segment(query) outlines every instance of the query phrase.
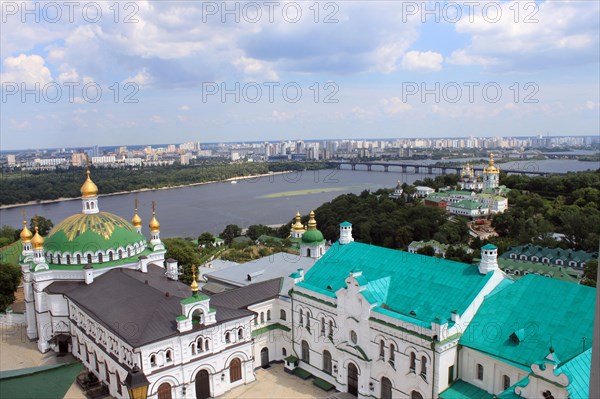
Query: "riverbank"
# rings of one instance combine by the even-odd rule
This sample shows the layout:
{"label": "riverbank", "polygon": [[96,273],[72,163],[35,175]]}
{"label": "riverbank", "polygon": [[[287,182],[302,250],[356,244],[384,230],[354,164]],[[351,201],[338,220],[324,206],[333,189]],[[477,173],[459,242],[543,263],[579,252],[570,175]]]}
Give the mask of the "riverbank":
{"label": "riverbank", "polygon": [[[114,192],[114,193],[101,194],[97,197],[105,197],[129,194],[143,192],[163,190],[183,188],[203,185],[217,183],[229,182],[241,180],[246,180],[290,173],[296,171],[281,171],[277,172],[271,172],[260,174],[234,177],[221,180],[215,180],[181,185],[169,186],[165,186],[157,188],[146,188],[134,190]],[[66,198],[62,197],[56,199],[50,200],[28,201],[30,202],[16,204],[0,205],[0,210],[4,209],[8,209],[26,206],[38,205],[56,203],[77,200],[81,197],[70,197]]]}

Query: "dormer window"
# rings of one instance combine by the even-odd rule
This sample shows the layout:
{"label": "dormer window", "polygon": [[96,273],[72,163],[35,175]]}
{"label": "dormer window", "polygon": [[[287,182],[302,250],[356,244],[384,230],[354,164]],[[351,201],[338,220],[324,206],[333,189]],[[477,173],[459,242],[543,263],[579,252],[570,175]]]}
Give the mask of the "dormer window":
{"label": "dormer window", "polygon": [[230,333],[228,331],[225,335],[225,341],[226,343],[230,343],[231,341],[230,337]]}
{"label": "dormer window", "polygon": [[350,339],[352,343],[356,345],[357,343],[357,335],[355,331],[353,330],[351,331],[350,332]]}

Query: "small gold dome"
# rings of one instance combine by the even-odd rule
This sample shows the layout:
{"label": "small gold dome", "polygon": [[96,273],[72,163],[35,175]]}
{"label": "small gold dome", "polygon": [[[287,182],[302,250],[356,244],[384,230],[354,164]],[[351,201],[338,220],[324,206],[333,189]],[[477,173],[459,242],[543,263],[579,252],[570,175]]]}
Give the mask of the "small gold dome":
{"label": "small gold dome", "polygon": [[494,166],[494,155],[492,154],[490,154],[489,165],[486,167],[485,167],[483,172],[486,173],[498,174],[500,171],[498,167]]}
{"label": "small gold dome", "polygon": [[156,218],[155,215],[155,211],[153,211],[153,216],[149,224],[150,230],[152,232],[159,232],[160,230],[160,224]]}
{"label": "small gold dome", "polygon": [[317,224],[315,219],[315,215],[314,211],[311,211],[309,215],[308,228],[308,230],[316,230],[317,228]]}
{"label": "small gold dome", "polygon": [[142,220],[140,216],[138,215],[138,211],[136,207],[135,212],[135,213],[131,221],[133,225],[136,229],[138,229],[142,227]]}
{"label": "small gold dome", "polygon": [[23,244],[24,243],[30,243],[33,236],[32,232],[27,228],[27,224],[26,220],[23,220],[23,228],[20,234],[20,238]]}
{"label": "small gold dome", "polygon": [[94,182],[91,180],[90,175],[90,171],[89,168],[86,172],[87,176],[86,180],[82,186],[81,187],[80,191],[83,198],[95,197],[98,193],[98,189]]}
{"label": "small gold dome", "polygon": [[44,240],[42,236],[39,233],[37,225],[35,228],[35,234],[32,238],[31,240],[32,246],[34,250],[39,250],[43,249]]}
{"label": "small gold dome", "polygon": [[298,211],[295,217],[295,222],[292,226],[292,231],[295,232],[303,232],[306,230],[301,222],[301,216],[299,211]]}
{"label": "small gold dome", "polygon": [[197,293],[199,289],[198,283],[197,283],[196,279],[196,275],[195,273],[196,269],[195,265],[192,265],[192,274],[193,272],[192,278],[192,282],[190,286],[192,290],[193,293]]}

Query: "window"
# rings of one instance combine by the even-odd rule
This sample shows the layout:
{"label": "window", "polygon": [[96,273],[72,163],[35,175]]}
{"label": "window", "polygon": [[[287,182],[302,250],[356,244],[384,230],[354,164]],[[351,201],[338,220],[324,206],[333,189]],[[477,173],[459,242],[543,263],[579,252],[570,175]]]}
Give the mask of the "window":
{"label": "window", "polygon": [[554,399],[554,397],[551,392],[547,390],[548,391],[546,391],[542,393],[544,399]]}
{"label": "window", "polygon": [[165,382],[161,384],[158,388],[157,395],[158,395],[158,399],[171,399],[172,397],[172,393],[171,386],[170,384]]}
{"label": "window", "polygon": [[270,321],[271,319],[271,311],[269,310],[267,310],[267,321]]}
{"label": "window", "polygon": [[353,330],[351,330],[350,333],[350,339],[353,344],[357,344],[357,335],[355,331]]}
{"label": "window", "polygon": [[410,371],[414,373],[416,369],[416,356],[414,352],[411,352],[410,354],[409,367]]}
{"label": "window", "polygon": [[325,320],[323,316],[321,319],[321,323],[320,334],[324,336],[325,334]]}
{"label": "window", "polygon": [[192,314],[192,323],[193,325],[202,324],[203,321],[202,318],[203,315],[201,310],[200,309],[196,309]]}
{"label": "window", "polygon": [[413,399],[423,399],[423,397],[420,393],[416,391],[412,391],[411,394],[410,398]]}
{"label": "window", "polygon": [[300,310],[299,313],[299,322],[302,327],[304,324],[303,320],[304,318],[302,310]]}
{"label": "window", "polygon": [[241,361],[237,358],[235,358],[231,361],[230,366],[230,382],[232,382],[237,381],[242,379],[241,370]]}
{"label": "window", "polygon": [[167,350],[166,353],[166,361],[168,362],[172,362],[172,352],[171,350]]}
{"label": "window", "polygon": [[325,350],[323,354],[323,371],[324,371],[329,374],[332,374],[332,359],[331,354],[329,351]]}
{"label": "window", "polygon": [[238,331],[238,339],[239,341],[243,340],[244,336],[243,334],[243,330],[241,327]]}
{"label": "window", "polygon": [[424,355],[421,360],[421,370],[420,374],[423,379],[426,379],[427,373],[427,359]]}
{"label": "window", "polygon": [[287,356],[287,352],[286,348],[282,348],[282,356],[285,356],[283,357]]}
{"label": "window", "polygon": [[81,256],[79,253],[77,256],[77,264],[81,264]]}
{"label": "window", "polygon": [[123,258],[123,251],[120,249],[119,248],[118,254],[118,258],[121,259]]}
{"label": "window", "polygon": [[90,264],[92,263],[92,256],[93,255],[89,254],[87,256],[87,263]]}
{"label": "window", "polygon": [[454,380],[454,366],[450,366],[448,370],[448,383],[450,386]]}
{"label": "window", "polygon": [[109,261],[113,261],[113,252],[109,252]]}
{"label": "window", "polygon": [[482,365],[481,364],[477,364],[477,379],[481,381],[483,381],[484,369]]}
{"label": "window", "polygon": [[286,314],[285,310],[281,309],[280,312],[280,319],[282,320],[286,320]]}
{"label": "window", "polygon": [[384,359],[385,357],[385,344],[383,340],[384,339],[381,339],[379,345],[379,355],[380,359]]}
{"label": "window", "polygon": [[306,328],[310,333],[310,314],[307,310],[306,315]]}
{"label": "window", "polygon": [[117,392],[120,394],[122,394],[122,386],[120,376],[118,372],[119,371],[115,371],[116,380]]}
{"label": "window", "polygon": [[151,366],[156,366],[156,357],[155,355],[151,355],[150,360]]}
{"label": "window", "polygon": [[261,324],[264,323],[264,312],[261,312],[260,315],[260,322]]}
{"label": "window", "polygon": [[67,264],[70,264],[71,262],[70,255],[66,255],[66,260]]}
{"label": "window", "polygon": [[103,257],[102,253],[99,253],[98,256],[98,262],[101,263],[103,262]]}
{"label": "window", "polygon": [[258,325],[258,315],[255,315],[254,320],[254,324],[255,326]]}
{"label": "window", "polygon": [[333,322],[331,319],[329,322],[329,328],[328,337],[331,339],[333,339]]}
{"label": "window", "polygon": [[301,344],[301,360],[304,362],[309,364],[310,362],[310,349],[307,341],[303,340]]}
{"label": "window", "polygon": [[390,380],[386,377],[382,377],[381,382],[381,399],[392,399],[392,385]]}
{"label": "window", "polygon": [[204,343],[204,350],[207,351],[209,350],[209,341],[207,338]]}
{"label": "window", "polygon": [[503,375],[503,389],[506,390],[511,386],[510,381],[510,377],[506,375]]}
{"label": "window", "polygon": [[226,343],[230,343],[231,342],[230,338],[230,334],[228,331],[225,335],[225,341]]}
{"label": "window", "polygon": [[395,357],[395,346],[394,344],[390,344],[390,348],[389,361],[392,365],[392,366],[394,365]]}

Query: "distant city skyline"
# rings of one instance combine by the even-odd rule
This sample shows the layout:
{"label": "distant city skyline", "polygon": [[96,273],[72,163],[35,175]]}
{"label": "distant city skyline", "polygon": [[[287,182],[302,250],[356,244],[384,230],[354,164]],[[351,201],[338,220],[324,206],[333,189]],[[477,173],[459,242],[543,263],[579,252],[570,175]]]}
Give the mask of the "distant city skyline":
{"label": "distant city skyline", "polygon": [[[377,137],[460,137],[558,135],[597,135],[600,131],[600,50],[599,3],[586,1],[487,2],[478,6],[444,2],[273,2],[273,9],[260,2],[92,2],[69,9],[65,3],[2,2],[2,36],[0,40],[0,72],[2,109],[0,147],[3,151],[30,148],[103,146],[145,142],[149,139],[170,142],[219,142],[344,139],[373,139]],[[220,9],[227,3],[231,10]]]}

